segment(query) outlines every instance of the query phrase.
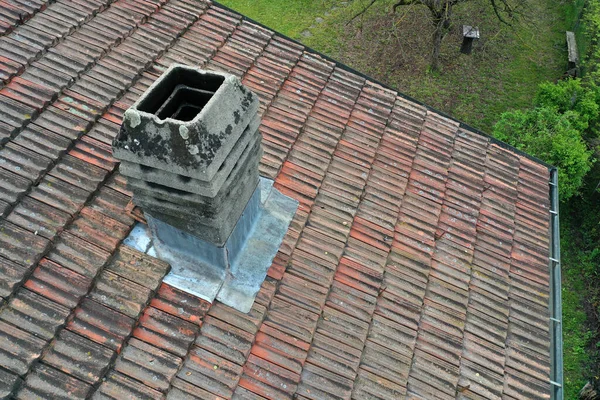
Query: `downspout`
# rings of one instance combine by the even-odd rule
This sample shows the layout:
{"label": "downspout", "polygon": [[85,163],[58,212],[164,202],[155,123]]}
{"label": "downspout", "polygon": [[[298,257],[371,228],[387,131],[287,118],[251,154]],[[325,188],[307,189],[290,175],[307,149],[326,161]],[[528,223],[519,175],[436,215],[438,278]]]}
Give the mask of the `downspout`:
{"label": "downspout", "polygon": [[550,171],[549,193],[550,199],[550,256],[549,260],[550,274],[550,296],[549,300],[550,314],[550,358],[551,362],[550,381],[552,389],[551,396],[551,400],[563,400],[564,396],[563,360],[562,317],[561,281],[560,244],[559,215],[558,180],[558,170],[554,166]]}

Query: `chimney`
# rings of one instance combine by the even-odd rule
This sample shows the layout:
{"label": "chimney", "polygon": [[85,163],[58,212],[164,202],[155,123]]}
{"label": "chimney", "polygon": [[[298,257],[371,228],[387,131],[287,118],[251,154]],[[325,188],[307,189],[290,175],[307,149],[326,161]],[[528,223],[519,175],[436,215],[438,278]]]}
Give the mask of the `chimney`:
{"label": "chimney", "polygon": [[171,273],[165,278],[166,282],[210,301],[217,299],[244,312],[249,311],[299,203],[272,189],[272,182],[259,177],[258,166],[262,152],[257,97],[234,76],[216,71],[205,71],[181,65],[173,65],[125,112],[120,132],[113,142],[113,155],[121,161],[120,172],[127,177],[128,187],[133,193],[133,202],[143,209],[149,228],[149,238],[157,257],[171,263]]}

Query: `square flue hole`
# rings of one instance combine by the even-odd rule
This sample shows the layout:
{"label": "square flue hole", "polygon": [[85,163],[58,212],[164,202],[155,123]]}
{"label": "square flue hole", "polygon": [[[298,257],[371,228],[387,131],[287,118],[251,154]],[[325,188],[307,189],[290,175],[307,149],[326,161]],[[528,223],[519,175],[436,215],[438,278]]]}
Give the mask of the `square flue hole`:
{"label": "square flue hole", "polygon": [[157,115],[160,119],[172,118],[182,121],[189,121],[194,119],[206,105],[210,99],[224,82],[225,77],[221,75],[200,72],[194,69],[179,66],[174,68],[155,86],[147,93],[137,106],[137,110]]}
{"label": "square flue hole", "polygon": [[159,109],[155,114],[161,119],[170,118],[182,121],[189,121],[195,118],[198,113],[202,110],[214,94],[214,92],[200,89],[196,89],[182,84],[176,86],[171,95]]}

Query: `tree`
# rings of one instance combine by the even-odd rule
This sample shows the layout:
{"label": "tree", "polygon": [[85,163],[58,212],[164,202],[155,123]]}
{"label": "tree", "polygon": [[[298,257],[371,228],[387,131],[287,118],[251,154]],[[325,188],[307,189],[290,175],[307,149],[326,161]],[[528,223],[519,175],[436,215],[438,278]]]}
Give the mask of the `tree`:
{"label": "tree", "polygon": [[[434,29],[432,36],[432,46],[431,69],[435,71],[439,66],[439,56],[442,40],[449,31],[451,24],[451,20],[453,8],[458,4],[467,2],[471,0],[399,0],[393,7],[393,11],[396,12],[397,8],[401,6],[415,4],[423,5],[428,8],[431,14],[431,19]],[[510,25],[509,20],[513,19],[517,10],[516,7],[519,3],[515,0],[489,0],[490,4],[498,19],[503,23]]]}
{"label": "tree", "polygon": [[508,143],[557,167],[559,172],[559,197],[563,201],[578,194],[586,173],[590,170],[593,163],[592,153],[587,147],[582,137],[581,124],[581,116],[577,111],[571,110],[560,112],[557,107],[544,106],[522,111],[518,110],[504,113],[494,127],[494,136],[499,139]]}
{"label": "tree", "polygon": [[[395,13],[399,7],[409,5],[423,5],[429,9],[434,30],[432,36],[432,43],[431,70],[438,70],[439,66],[439,55],[442,41],[445,36],[450,30],[453,7],[461,3],[467,2],[472,0],[400,0],[392,6]],[[510,25],[509,21],[513,19],[517,12],[517,6],[527,0],[489,0],[491,6],[498,19],[503,23]],[[349,23],[361,15],[374,4],[378,0],[371,0],[371,2],[360,12],[353,17]]]}
{"label": "tree", "polygon": [[600,118],[600,88],[591,80],[583,81],[580,79],[565,79],[556,83],[546,82],[540,84],[534,100],[534,106],[541,107],[551,107],[556,109],[559,113],[564,113],[570,110],[577,112],[580,117],[575,121],[577,130],[578,129],[585,133],[587,137],[595,137],[598,133],[596,128]]}

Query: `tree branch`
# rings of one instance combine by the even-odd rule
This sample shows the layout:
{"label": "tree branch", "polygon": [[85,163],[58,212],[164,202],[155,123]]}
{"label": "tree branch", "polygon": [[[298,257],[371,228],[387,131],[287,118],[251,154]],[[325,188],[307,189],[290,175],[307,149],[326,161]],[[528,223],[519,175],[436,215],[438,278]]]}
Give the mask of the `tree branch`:
{"label": "tree branch", "polygon": [[414,3],[419,0],[400,0],[395,4],[394,5],[392,9],[395,14],[397,8],[404,5],[409,5],[414,4]]}
{"label": "tree branch", "polygon": [[357,18],[365,13],[377,0],[371,0],[371,2],[361,11],[352,17],[346,24],[347,25],[349,25],[351,23]]}
{"label": "tree branch", "polygon": [[[512,24],[506,21],[501,14],[498,8],[497,0],[490,0],[492,5],[492,7],[498,19],[503,23],[509,26],[512,26]],[[508,5],[505,0],[501,0],[505,7],[505,11],[507,11],[508,15],[512,17],[512,10]]]}

